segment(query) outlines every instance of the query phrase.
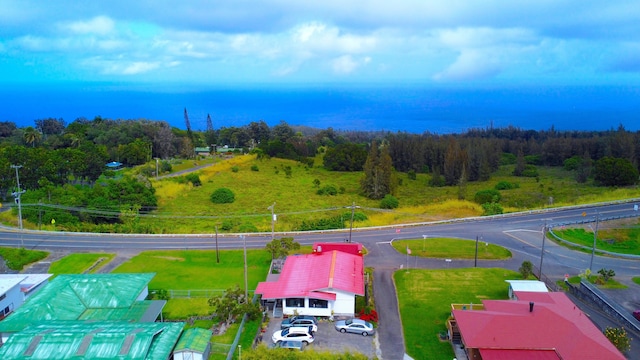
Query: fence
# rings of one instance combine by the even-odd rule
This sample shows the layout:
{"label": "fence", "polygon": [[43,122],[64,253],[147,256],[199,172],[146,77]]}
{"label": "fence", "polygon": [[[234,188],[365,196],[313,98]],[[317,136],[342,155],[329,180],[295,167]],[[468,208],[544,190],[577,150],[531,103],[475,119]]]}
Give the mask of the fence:
{"label": "fence", "polygon": [[[167,295],[171,298],[211,298],[217,296],[223,296],[227,289],[191,289],[183,290],[171,289],[167,289]],[[153,294],[159,290],[155,289],[151,289],[149,293]],[[254,290],[249,290],[250,297],[254,292]]]}

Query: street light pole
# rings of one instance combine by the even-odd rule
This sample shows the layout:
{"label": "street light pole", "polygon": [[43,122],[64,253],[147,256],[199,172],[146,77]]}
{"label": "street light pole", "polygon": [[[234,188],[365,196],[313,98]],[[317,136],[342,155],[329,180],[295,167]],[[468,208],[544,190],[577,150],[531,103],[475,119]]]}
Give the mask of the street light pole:
{"label": "street light pole", "polygon": [[589,268],[590,271],[592,271],[592,268],[594,257],[596,245],[597,235],[599,220],[599,213],[596,212],[596,222],[595,229],[593,229],[589,224],[589,226],[592,230],[594,234],[592,251],[591,256]]}
{"label": "street light pole", "polygon": [[542,232],[542,247],[540,259],[539,274],[540,275],[538,277],[540,281],[542,281],[542,270],[544,251],[545,243],[547,228],[547,226],[546,221]]}
{"label": "street light pole", "polygon": [[13,192],[12,194],[15,198],[15,200],[18,206],[18,217],[19,229],[22,230],[23,228],[22,218],[21,211],[21,200],[20,198],[21,194],[25,193],[25,190],[21,190],[20,185],[19,178],[18,169],[22,167],[22,165],[11,165],[10,167],[15,169],[16,175],[17,187],[17,191]]}
{"label": "street light pole", "polygon": [[245,235],[241,235],[242,239],[243,239],[244,257],[244,272],[245,292],[245,302],[247,303],[249,302],[248,297],[248,281],[247,260],[247,256],[246,241],[246,237]]}
{"label": "street light pole", "polygon": [[346,208],[351,208],[351,215],[350,224],[349,237],[348,242],[351,243],[352,241],[352,231],[353,227],[354,217],[355,208],[357,208],[357,206],[355,204],[353,201],[352,206]]}

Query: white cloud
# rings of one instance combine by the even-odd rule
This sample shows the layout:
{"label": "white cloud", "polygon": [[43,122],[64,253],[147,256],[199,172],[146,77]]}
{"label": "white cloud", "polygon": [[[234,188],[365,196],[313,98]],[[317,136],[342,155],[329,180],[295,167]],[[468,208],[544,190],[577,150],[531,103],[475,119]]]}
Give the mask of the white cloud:
{"label": "white cloud", "polygon": [[335,73],[343,74],[347,74],[352,72],[359,66],[358,62],[353,59],[350,55],[344,55],[337,58],[332,61],[332,68]]}
{"label": "white cloud", "polygon": [[115,24],[113,20],[108,17],[104,16],[98,16],[89,20],[83,21],[78,21],[61,24],[63,25],[61,26],[75,33],[80,34],[91,34],[106,35],[110,33],[114,30]]}

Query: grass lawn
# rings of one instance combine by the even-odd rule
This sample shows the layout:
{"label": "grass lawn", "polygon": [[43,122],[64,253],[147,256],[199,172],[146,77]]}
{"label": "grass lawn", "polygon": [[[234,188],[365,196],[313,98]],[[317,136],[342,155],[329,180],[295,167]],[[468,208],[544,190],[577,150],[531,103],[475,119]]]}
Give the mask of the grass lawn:
{"label": "grass lawn", "polygon": [[[184,289],[197,290],[214,289],[225,290],[238,285],[244,289],[244,263],[243,250],[226,250],[220,252],[220,263],[217,263],[215,250],[174,250],[170,251],[161,250],[142,252],[114,270],[113,273],[132,273],[151,272],[156,274],[149,285],[150,289],[180,290]],[[258,283],[265,280],[272,256],[265,250],[247,250],[248,276],[248,284],[249,290],[255,289]]]}
{"label": "grass lawn", "polygon": [[6,264],[10,269],[15,270],[21,271],[24,267],[24,266],[41,260],[47,257],[49,254],[48,252],[35,250],[28,250],[24,248],[18,248],[2,247],[0,250],[0,256],[5,259]]}
{"label": "grass lawn", "polygon": [[441,342],[438,336],[439,332],[446,331],[446,320],[450,317],[452,303],[477,304],[486,299],[508,299],[508,285],[504,280],[521,279],[521,275],[516,272],[504,269],[494,268],[487,269],[481,268],[468,268],[466,269],[426,270],[415,269],[398,271],[394,274],[407,353],[415,359],[438,359],[449,360],[453,358],[454,354],[449,342]]}
{"label": "grass lawn", "polygon": [[[453,238],[428,238],[424,239],[419,239],[397,240],[392,242],[394,248],[399,252],[403,254],[407,254],[407,248],[411,250],[411,255],[415,256],[435,258],[468,259],[474,259],[475,255],[476,244],[476,240],[469,240]],[[488,244],[483,241],[478,241],[478,259],[492,260],[507,259],[512,256],[511,252],[505,248],[492,244]]]}
{"label": "grass lawn", "polygon": [[634,283],[640,285],[640,277],[633,277],[632,280]]}
{"label": "grass lawn", "polygon": [[116,254],[96,253],[76,253],[74,254],[70,254],[59,260],[52,263],[50,267],[49,272],[55,275],[64,274],[80,274],[86,271],[92,273],[96,271],[114,258]]}
{"label": "grass lawn", "polygon": [[[634,226],[626,226],[618,228],[605,229],[601,229],[597,232],[596,245],[596,249],[619,253],[627,254],[640,255],[640,227]],[[577,244],[589,247],[593,247],[594,233],[588,228],[569,228],[564,230],[558,229],[554,229],[554,233],[561,238],[567,241]]]}

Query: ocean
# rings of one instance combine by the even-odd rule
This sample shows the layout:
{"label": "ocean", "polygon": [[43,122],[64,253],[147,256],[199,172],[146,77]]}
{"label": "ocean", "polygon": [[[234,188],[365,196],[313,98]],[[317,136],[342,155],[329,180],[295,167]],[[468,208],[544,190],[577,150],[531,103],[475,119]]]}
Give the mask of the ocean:
{"label": "ocean", "polygon": [[113,119],[142,119],[166,121],[175,127],[185,129],[184,108],[188,111],[190,125],[193,130],[206,130],[206,116],[211,115],[214,128],[240,126],[263,119],[270,127],[284,121],[291,125],[301,125],[324,129],[404,132],[417,133],[427,132],[441,134],[462,132],[474,128],[501,127],[512,126],[527,130],[605,130],[616,129],[621,125],[632,131],[640,131],[640,89],[635,87],[535,87],[481,89],[424,87],[416,85],[396,86],[266,86],[205,89],[133,87],[104,84],[60,87],[46,86],[3,86],[0,95],[3,104],[0,108],[0,121],[11,121],[22,127],[34,125],[34,120],[52,117],[63,120],[68,124],[81,117],[92,119],[96,116]]}

